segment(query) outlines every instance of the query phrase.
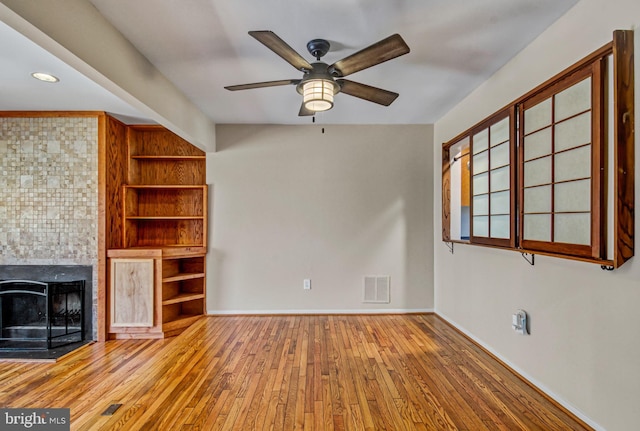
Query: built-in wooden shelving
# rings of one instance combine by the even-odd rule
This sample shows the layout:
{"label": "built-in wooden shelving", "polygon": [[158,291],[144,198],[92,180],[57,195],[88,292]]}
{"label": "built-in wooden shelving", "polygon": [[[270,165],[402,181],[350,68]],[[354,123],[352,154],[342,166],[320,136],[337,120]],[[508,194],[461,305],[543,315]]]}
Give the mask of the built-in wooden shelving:
{"label": "built-in wooden shelving", "polygon": [[154,295],[155,316],[153,326],[145,328],[113,328],[115,337],[145,338],[172,336],[187,327],[205,313],[206,291],[206,277],[205,258],[207,242],[207,201],[208,191],[205,182],[205,170],[206,156],[202,151],[160,126],[130,126],[127,133],[128,147],[127,183],[122,188],[122,250],[109,250],[110,259],[153,259],[155,268]]}

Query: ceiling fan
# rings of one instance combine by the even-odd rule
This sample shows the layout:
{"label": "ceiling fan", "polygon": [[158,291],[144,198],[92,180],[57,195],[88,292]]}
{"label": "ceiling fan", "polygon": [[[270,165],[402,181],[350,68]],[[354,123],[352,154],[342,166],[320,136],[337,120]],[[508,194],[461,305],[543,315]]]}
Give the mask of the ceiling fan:
{"label": "ceiling fan", "polygon": [[320,60],[330,50],[330,43],[323,39],[315,39],[308,42],[307,47],[310,54],[317,60],[313,63],[309,63],[291,47],[272,31],[249,31],[249,34],[274,52],[298,70],[303,72],[303,78],[261,82],[223,87],[231,91],[287,85],[295,85],[297,90],[304,98],[298,116],[308,116],[320,111],[324,111],[333,108],[333,96],[340,92],[388,107],[398,97],[398,93],[393,92],[345,79],[346,76],[403,55],[409,53],[410,49],[400,35],[394,34],[330,65],[325,63]]}

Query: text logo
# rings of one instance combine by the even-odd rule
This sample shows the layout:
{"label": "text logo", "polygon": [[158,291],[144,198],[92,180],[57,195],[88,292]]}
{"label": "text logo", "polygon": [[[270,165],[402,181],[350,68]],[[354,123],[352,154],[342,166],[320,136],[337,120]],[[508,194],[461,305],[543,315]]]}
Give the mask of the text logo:
{"label": "text logo", "polygon": [[31,431],[70,431],[70,409],[66,408],[38,409],[32,409],[18,408],[14,409],[8,408],[0,409],[0,431],[28,430]]}

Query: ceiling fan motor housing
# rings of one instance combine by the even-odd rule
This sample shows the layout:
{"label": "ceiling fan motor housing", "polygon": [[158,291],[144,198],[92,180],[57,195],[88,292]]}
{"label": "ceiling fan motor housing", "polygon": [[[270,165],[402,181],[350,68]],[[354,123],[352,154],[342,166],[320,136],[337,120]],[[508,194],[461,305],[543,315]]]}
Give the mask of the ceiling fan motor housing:
{"label": "ceiling fan motor housing", "polygon": [[334,78],[329,72],[329,65],[323,62],[315,62],[311,64],[313,68],[310,72],[305,73],[301,81],[297,84],[296,89],[299,94],[303,95],[303,87],[305,83],[311,80],[318,80],[331,81],[333,85],[334,89],[334,94],[337,94],[341,89],[340,85],[336,82]]}

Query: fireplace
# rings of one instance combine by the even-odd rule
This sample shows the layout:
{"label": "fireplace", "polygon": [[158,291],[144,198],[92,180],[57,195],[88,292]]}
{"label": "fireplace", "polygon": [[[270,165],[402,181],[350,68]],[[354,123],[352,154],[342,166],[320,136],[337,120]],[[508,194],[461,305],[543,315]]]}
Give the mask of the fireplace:
{"label": "fireplace", "polygon": [[[0,334],[0,358],[56,358],[94,339],[93,329],[95,324],[94,285],[94,267],[89,265],[46,265],[0,265],[0,281],[29,281],[31,288],[24,284],[18,287],[42,294],[24,293],[19,298],[11,299],[11,295],[2,294],[0,307],[2,330]],[[28,314],[22,312],[17,315],[24,318],[21,323],[7,316],[5,308],[15,306],[27,308]],[[20,333],[22,329],[22,338],[28,338],[32,335],[45,333],[46,337],[38,335],[38,340],[28,341],[4,340]],[[66,283],[81,281],[84,286],[81,293]],[[49,349],[47,320],[50,319],[51,335],[51,347]],[[42,308],[42,304],[47,302],[47,296],[53,309],[49,311],[48,305]],[[50,286],[45,296],[42,284]],[[41,310],[35,312],[36,307]],[[16,290],[12,288],[3,290]]]}
{"label": "fireplace", "polygon": [[80,280],[60,282],[48,282],[25,280],[5,280],[0,282],[0,350],[7,350],[50,349],[64,345],[84,341],[84,302],[85,284],[84,280]]}

